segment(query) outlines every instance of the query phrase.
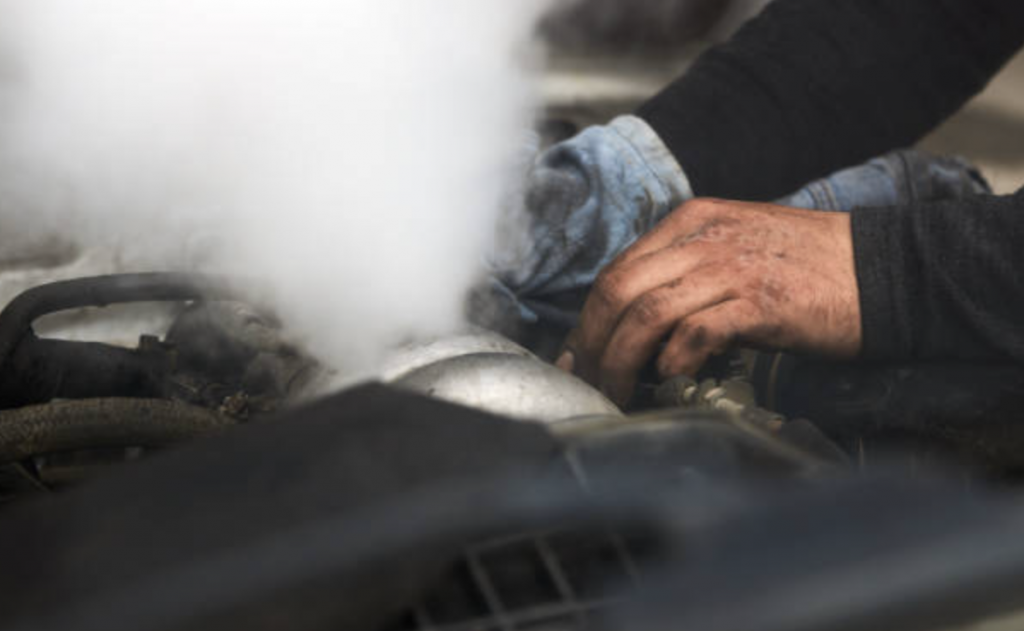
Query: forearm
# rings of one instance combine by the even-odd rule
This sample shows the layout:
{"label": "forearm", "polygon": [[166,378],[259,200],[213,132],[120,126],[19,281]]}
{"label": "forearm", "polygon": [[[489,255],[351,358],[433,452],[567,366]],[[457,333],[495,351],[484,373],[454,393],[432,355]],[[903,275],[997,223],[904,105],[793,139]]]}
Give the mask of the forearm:
{"label": "forearm", "polygon": [[923,203],[891,208],[857,209],[852,215],[852,230],[863,321],[863,356],[869,359],[950,359],[1024,361],[1024,274],[1024,193],[1011,196],[985,196],[945,202]]}
{"label": "forearm", "polygon": [[1008,0],[777,0],[729,42],[708,52],[679,80],[639,110],[679,160],[697,195],[766,200],[784,195],[805,182],[895,148],[911,145],[977,93],[1024,42],[1024,3]]}

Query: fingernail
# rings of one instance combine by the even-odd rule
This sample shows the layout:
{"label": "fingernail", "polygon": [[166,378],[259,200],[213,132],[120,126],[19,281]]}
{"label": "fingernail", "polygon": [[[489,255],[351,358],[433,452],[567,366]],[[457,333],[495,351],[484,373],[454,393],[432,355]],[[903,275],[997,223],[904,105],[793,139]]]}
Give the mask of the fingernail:
{"label": "fingernail", "polygon": [[572,351],[566,349],[559,357],[555,364],[560,369],[571,374],[574,371],[575,357]]}

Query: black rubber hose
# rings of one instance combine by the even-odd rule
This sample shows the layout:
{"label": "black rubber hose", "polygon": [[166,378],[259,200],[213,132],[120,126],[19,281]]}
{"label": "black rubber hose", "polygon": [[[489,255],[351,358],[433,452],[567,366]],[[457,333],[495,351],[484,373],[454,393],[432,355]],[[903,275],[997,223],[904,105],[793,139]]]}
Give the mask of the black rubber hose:
{"label": "black rubber hose", "polygon": [[167,377],[174,368],[174,358],[171,352],[161,349],[129,349],[98,343],[40,339],[29,333],[21,342],[0,370],[0,410],[45,403],[59,399],[88,399],[118,397],[147,398],[165,398]]}
{"label": "black rubber hose", "polygon": [[101,447],[157,447],[184,441],[205,434],[222,430],[236,424],[232,418],[203,408],[179,402],[153,399],[124,399],[112,398],[60,402],[0,412],[0,465],[22,461],[33,456]]}
{"label": "black rubber hose", "polygon": [[196,300],[204,298],[229,298],[233,296],[226,279],[208,275],[179,273],[147,273],[102,276],[63,281],[40,286],[25,291],[9,303],[0,314],[0,368],[4,365],[30,328],[33,321],[44,315],[65,310],[122,303]]}

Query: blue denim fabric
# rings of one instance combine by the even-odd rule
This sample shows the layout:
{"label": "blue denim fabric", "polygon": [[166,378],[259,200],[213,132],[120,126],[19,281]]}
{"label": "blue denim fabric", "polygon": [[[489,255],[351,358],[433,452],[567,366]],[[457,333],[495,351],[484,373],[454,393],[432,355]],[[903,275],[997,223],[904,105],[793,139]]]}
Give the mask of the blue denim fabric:
{"label": "blue denim fabric", "polygon": [[504,244],[489,262],[495,281],[495,290],[507,300],[518,305],[520,316],[529,323],[542,318],[571,323],[576,311],[552,306],[550,298],[592,286],[598,272],[675,208],[693,196],[686,176],[655,132],[642,119],[623,115],[605,126],[592,127],[540,154],[527,174],[525,189],[519,196],[521,206],[510,211],[518,220],[526,239]]}
{"label": "blue denim fabric", "polygon": [[[580,294],[592,285],[601,270],[667,214],[694,196],[687,177],[655,132],[639,117],[620,117],[607,126],[592,127],[540,154],[528,174],[518,213],[527,227],[518,245],[507,246],[490,260],[495,293],[499,301],[498,312],[516,313],[523,322],[545,321],[572,327],[581,307]],[[849,211],[857,207],[898,205],[905,202],[955,197],[990,192],[986,183],[967,162],[954,158],[938,158],[916,151],[900,151],[816,181],[778,202],[782,205],[827,211]],[[575,301],[557,298],[575,294]]]}
{"label": "blue denim fabric", "polygon": [[888,154],[870,161],[863,165],[843,170],[823,179],[811,183],[795,193],[779,200],[779,204],[799,208],[829,211],[849,211],[859,207],[879,207],[899,205],[917,201],[928,201],[991,193],[991,189],[978,171],[963,159],[952,157],[936,157],[917,150],[905,150]]}

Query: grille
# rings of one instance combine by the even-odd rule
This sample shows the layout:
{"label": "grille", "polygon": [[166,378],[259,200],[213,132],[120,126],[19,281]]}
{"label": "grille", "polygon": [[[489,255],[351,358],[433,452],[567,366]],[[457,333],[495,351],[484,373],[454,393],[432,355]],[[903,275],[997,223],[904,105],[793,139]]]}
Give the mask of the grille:
{"label": "grille", "polygon": [[651,539],[643,536],[627,537],[611,532],[552,531],[543,533],[531,533],[490,540],[466,548],[461,559],[420,605],[407,614],[399,625],[388,631],[581,631],[589,628],[595,615],[615,604],[640,584],[640,566],[652,553]]}

